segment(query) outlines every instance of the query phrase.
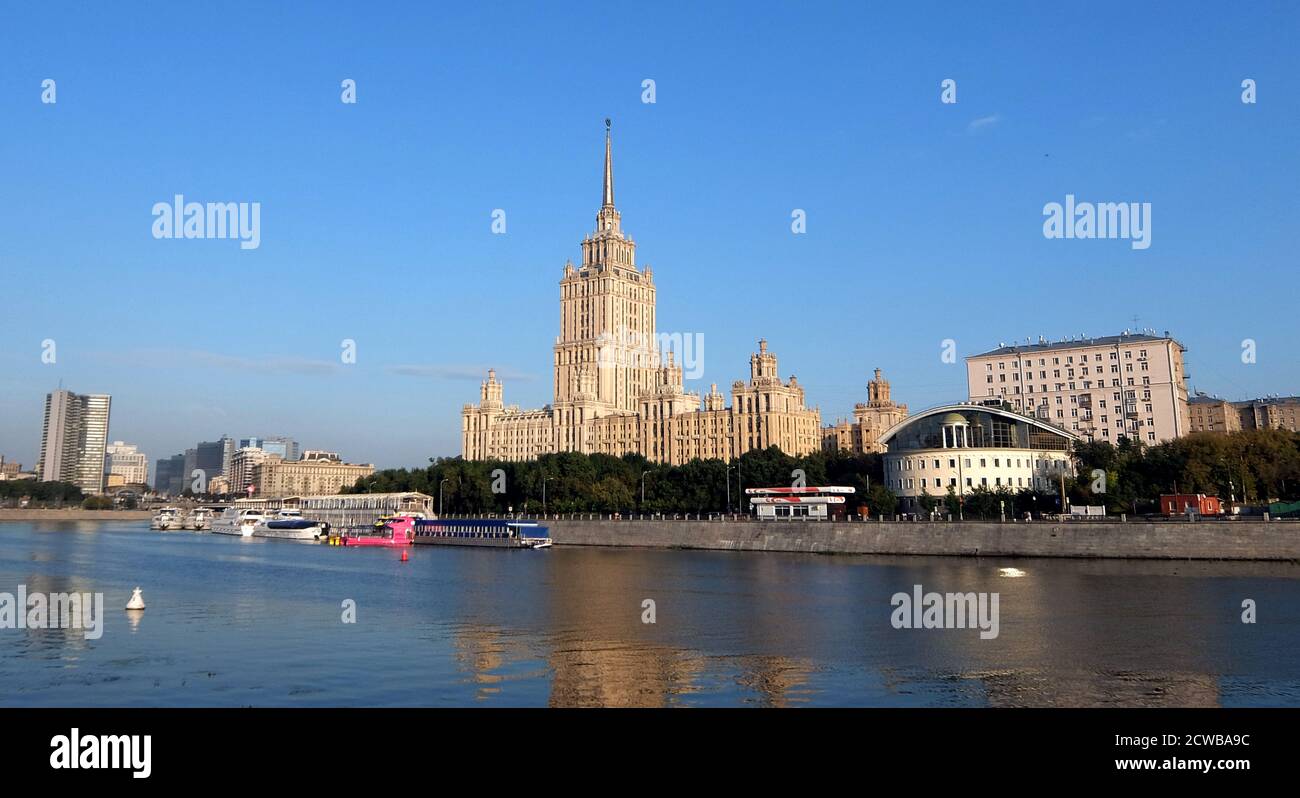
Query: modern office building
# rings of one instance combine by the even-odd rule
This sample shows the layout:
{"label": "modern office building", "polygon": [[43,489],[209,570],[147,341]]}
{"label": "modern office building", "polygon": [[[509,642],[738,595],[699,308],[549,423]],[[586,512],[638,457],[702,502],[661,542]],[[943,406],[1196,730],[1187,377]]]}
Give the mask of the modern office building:
{"label": "modern office building", "polygon": [[829,452],[841,451],[856,454],[885,452],[886,448],[878,439],[889,429],[907,417],[908,411],[907,405],[893,403],[890,394],[890,382],[883,378],[881,369],[874,370],[874,378],[868,384],[868,402],[855,404],[852,423],[846,420],[822,429],[822,450]]}
{"label": "modern office building", "polygon": [[[146,454],[139,451],[137,446],[124,443],[123,441],[116,441],[106,447],[106,455],[104,469],[110,484],[126,485],[131,484],[148,484],[148,459]],[[114,482],[113,477],[119,478],[121,482]]]}
{"label": "modern office building", "polygon": [[187,482],[185,478],[185,464],[186,459],[184,454],[179,454],[166,458],[161,458],[155,462],[155,474],[152,488],[158,493],[173,496],[179,496],[185,489]]}
{"label": "modern office building", "polygon": [[237,448],[255,448],[260,449],[269,455],[276,455],[287,461],[294,461],[300,459],[300,451],[298,442],[291,438],[282,436],[272,436],[270,437],[254,437],[240,440]]}
{"label": "modern office building", "polygon": [[[203,485],[205,489],[208,482],[215,477],[224,475],[226,466],[226,453],[228,438],[223,438],[216,441],[200,442],[194,448],[186,450],[185,455],[184,473],[187,483]],[[196,484],[194,480],[201,480]]]}
{"label": "modern office building", "polygon": [[777,446],[790,455],[805,455],[821,447],[820,412],[805,405],[804,390],[793,376],[784,382],[777,372],[777,360],[764,339],[750,361],[750,380],[732,383],[730,408],[715,384],[707,396],[683,390],[683,366],[702,369],[702,363],[691,361],[687,336],[682,336],[681,349],[661,358],[662,343],[678,344],[676,337],[656,333],[656,290],[652,268],[637,266],[635,242],[621,229],[621,215],[615,206],[611,143],[607,124],[602,203],[596,217],[596,231],[581,241],[582,265],[566,262],[560,284],[560,333],[553,349],[554,403],[540,409],[524,410],[503,403],[503,387],[492,369],[481,386],[479,404],[465,404],[462,411],[462,452],[465,459],[531,460],[547,453],[570,451],[619,455],[638,452],[653,461],[679,464],[697,457],[731,460],[748,450]]}
{"label": "modern office building", "polygon": [[260,462],[253,466],[251,480],[255,488],[255,495],[265,498],[336,494],[343,488],[353,486],[359,478],[374,474],[374,465],[344,463],[337,453],[308,450],[296,461],[285,460],[277,455],[264,454]]}
{"label": "modern office building", "polygon": [[1190,431],[1183,345],[1166,334],[1126,331],[1120,335],[1097,338],[1083,338],[1000,346],[993,350],[966,358],[969,397],[972,402],[1003,400],[1013,408],[1067,430],[1086,440],[1117,442],[1121,436],[1150,444],[1181,437]]}
{"label": "modern office building", "polygon": [[1079,436],[1056,425],[996,406],[961,403],[933,408],[911,416],[885,433],[880,441],[887,446],[884,463],[886,485],[900,498],[903,511],[914,512],[920,509],[919,498],[926,494],[940,499],[951,490],[962,497],[981,487],[993,491],[1004,488],[1013,493],[1027,489],[1054,493],[1062,475],[1073,476],[1070,449]]}
{"label": "modern office building", "polygon": [[75,484],[86,494],[102,494],[104,487],[104,461],[108,437],[111,397],[103,394],[83,395],[60,389],[46,395],[42,439],[36,471],[42,481],[61,481]]}

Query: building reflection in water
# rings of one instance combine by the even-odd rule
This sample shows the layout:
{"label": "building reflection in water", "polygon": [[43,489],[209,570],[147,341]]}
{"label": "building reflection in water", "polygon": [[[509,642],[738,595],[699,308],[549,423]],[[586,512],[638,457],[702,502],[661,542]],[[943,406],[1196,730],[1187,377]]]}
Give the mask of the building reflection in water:
{"label": "building reflection in water", "polygon": [[[1009,706],[1219,706],[1222,674],[1232,671],[1237,625],[1223,622],[1237,598],[1226,580],[1187,579],[1201,566],[1178,563],[977,560],[949,558],[816,558],[769,555],[593,550],[552,552],[545,562],[545,574],[508,599],[466,606],[474,616],[492,619],[495,629],[470,624],[456,632],[457,657],[479,685],[480,698],[510,700],[510,673],[535,677],[539,668],[549,671],[551,706],[660,707],[683,703],[747,703],[774,706],[837,702],[838,679],[855,682],[852,703],[898,703]],[[889,623],[891,594],[917,583],[939,592],[999,592],[1000,635],[983,641],[976,630],[894,630]],[[1277,566],[1241,563],[1226,566],[1253,580]],[[642,600],[656,601],[656,624],[642,624]]]}

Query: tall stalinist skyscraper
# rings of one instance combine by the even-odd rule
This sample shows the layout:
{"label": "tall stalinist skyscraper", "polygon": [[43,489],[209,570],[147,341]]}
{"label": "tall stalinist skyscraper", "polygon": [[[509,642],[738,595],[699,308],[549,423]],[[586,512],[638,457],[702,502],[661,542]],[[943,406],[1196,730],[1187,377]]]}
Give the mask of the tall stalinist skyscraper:
{"label": "tall stalinist skyscraper", "polygon": [[[684,364],[702,369],[702,363],[679,362],[677,358],[690,352],[669,351],[661,357],[661,339],[680,345],[681,335],[663,336],[656,331],[656,291],[652,268],[637,266],[635,241],[624,233],[615,200],[610,120],[606,120],[602,202],[596,216],[596,230],[581,241],[581,265],[565,264],[560,285],[560,332],[554,347],[554,402],[534,411],[503,405],[503,387],[491,369],[481,387],[479,403],[462,409],[463,457],[472,460],[529,460],[551,452],[574,451],[619,455],[639,453],[656,462],[682,463],[694,458],[732,459],[747,450],[775,445],[790,455],[812,453],[820,446],[820,412],[805,407],[803,390],[793,376],[785,383],[778,377],[776,356],[760,341],[760,352],[751,358],[751,381],[733,383],[729,408],[715,385],[706,397],[683,389]],[[704,356],[701,344],[694,349],[697,358]]]}

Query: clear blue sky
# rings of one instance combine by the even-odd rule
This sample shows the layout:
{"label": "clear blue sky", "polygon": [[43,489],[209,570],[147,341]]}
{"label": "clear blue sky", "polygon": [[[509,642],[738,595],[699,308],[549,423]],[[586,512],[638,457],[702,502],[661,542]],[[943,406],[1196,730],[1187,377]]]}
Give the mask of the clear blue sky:
{"label": "clear blue sky", "polygon": [[[533,408],[549,402],[561,267],[592,227],[599,200],[604,117],[613,117],[617,200],[642,262],[655,267],[660,331],[704,334],[706,375],[693,388],[742,379],[761,335],[828,420],[849,414],[874,366],[885,369],[897,399],[918,408],[965,397],[964,365],[940,362],[940,341],[954,338],[960,357],[1028,336],[1110,335],[1134,323],[1172,332],[1187,345],[1192,387],[1235,398],[1300,391],[1295,302],[1300,124],[1300,11],[1295,3],[893,4],[496,4],[477,6],[304,3],[9,5],[0,32],[0,453],[31,466],[38,452],[43,395],[61,380],[70,390],[113,394],[112,437],[140,444],[153,460],[220,435],[284,434],[385,468],[459,452],[459,411],[490,364],[506,374],[506,401]],[[153,240],[151,206],[180,193],[192,200],[261,202],[261,248],[244,252],[235,241]],[[1082,200],[1152,202],[1152,247],[1136,252],[1124,241],[1045,240],[1042,207],[1070,193]],[[508,234],[491,235],[492,209],[506,209]],[[338,362],[343,338],[357,341],[357,364]],[[1242,339],[1258,341],[1258,363],[1240,363]],[[57,105],[39,102],[44,78],[57,80]],[[957,80],[958,103],[939,103],[944,78]],[[793,208],[807,211],[807,235],[790,233]],[[357,81],[358,103],[340,103],[342,79]],[[1258,103],[1239,101],[1244,78],[1257,80]],[[56,340],[57,364],[41,363],[41,340]],[[657,103],[641,103],[644,78],[657,81]]]}

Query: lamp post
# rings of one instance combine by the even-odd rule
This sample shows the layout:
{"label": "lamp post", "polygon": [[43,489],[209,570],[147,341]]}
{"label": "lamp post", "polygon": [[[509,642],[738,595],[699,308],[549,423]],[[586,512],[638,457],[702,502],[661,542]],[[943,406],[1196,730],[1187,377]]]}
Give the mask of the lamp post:
{"label": "lamp post", "polygon": [[543,515],[545,516],[547,513],[546,490],[546,483],[549,477],[545,476],[543,478],[543,488],[542,492],[543,506]]}
{"label": "lamp post", "polygon": [[730,489],[729,472],[733,466],[726,464],[725,469],[724,480],[726,488],[726,505],[725,509],[728,514],[731,510],[730,495]]}
{"label": "lamp post", "polygon": [[647,470],[642,472],[641,477],[641,501],[642,509],[644,509],[645,495],[645,476],[651,472]]}
{"label": "lamp post", "polygon": [[443,485],[450,480],[447,478],[443,478],[439,484],[439,516],[441,517],[443,514]]}

